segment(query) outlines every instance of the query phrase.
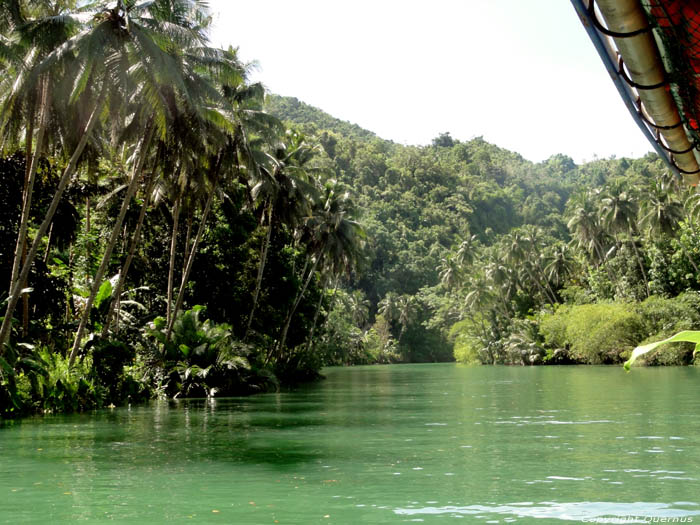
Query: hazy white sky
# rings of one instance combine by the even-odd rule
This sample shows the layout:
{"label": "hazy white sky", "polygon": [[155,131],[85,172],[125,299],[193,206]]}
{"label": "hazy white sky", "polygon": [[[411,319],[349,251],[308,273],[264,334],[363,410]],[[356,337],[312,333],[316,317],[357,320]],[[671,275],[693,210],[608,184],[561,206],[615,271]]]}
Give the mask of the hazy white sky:
{"label": "hazy white sky", "polygon": [[464,141],[476,136],[519,153],[529,160],[541,161],[556,153],[565,153],[579,163],[597,156],[641,156],[652,149],[629,114],[568,0],[260,0],[253,1],[209,0],[216,21],[211,40],[217,45],[239,47],[242,59],[260,64],[255,78],[276,94],[293,96],[338,118],[359,124],[383,138],[406,144],[427,144],[440,133],[449,131],[454,138]]}

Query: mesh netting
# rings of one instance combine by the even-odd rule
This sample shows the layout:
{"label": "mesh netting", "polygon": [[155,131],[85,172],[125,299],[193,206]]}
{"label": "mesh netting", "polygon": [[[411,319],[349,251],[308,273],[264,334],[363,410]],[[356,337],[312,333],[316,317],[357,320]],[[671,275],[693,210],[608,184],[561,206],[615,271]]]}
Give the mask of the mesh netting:
{"label": "mesh netting", "polygon": [[642,2],[661,42],[661,53],[671,86],[671,91],[678,106],[685,124],[696,144],[700,142],[700,0],[643,0]]}

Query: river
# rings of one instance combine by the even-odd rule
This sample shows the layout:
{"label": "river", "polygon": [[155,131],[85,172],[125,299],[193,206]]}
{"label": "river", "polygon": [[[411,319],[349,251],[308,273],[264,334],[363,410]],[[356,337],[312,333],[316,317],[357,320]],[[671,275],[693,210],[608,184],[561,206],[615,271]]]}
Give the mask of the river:
{"label": "river", "polygon": [[29,418],[0,425],[0,523],[56,523],[76,521],[150,523],[193,522],[247,524],[370,524],[416,522],[507,523],[556,522],[643,523],[662,517],[700,523],[700,370],[691,367],[636,369],[627,375],[620,367],[471,367],[451,364],[326,368],[325,380],[294,391],[243,398],[158,402],[76,415]]}

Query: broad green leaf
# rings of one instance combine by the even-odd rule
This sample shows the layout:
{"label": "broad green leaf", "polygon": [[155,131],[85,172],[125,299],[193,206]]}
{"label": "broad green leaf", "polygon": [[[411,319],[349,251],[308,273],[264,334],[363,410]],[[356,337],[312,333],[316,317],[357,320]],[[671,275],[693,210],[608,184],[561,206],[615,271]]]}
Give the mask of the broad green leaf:
{"label": "broad green leaf", "polygon": [[641,356],[651,351],[664,344],[674,342],[690,342],[696,344],[695,351],[696,353],[700,347],[700,331],[683,331],[664,340],[637,347],[634,349],[629,359],[624,364],[625,370],[629,371],[632,364]]}
{"label": "broad green leaf", "polygon": [[103,301],[104,301],[111,297],[112,290],[112,286],[109,279],[104,281],[100,287],[94,302],[95,308],[99,308]]}
{"label": "broad green leaf", "polygon": [[0,356],[0,369],[9,375],[14,375],[14,369],[4,358]]}

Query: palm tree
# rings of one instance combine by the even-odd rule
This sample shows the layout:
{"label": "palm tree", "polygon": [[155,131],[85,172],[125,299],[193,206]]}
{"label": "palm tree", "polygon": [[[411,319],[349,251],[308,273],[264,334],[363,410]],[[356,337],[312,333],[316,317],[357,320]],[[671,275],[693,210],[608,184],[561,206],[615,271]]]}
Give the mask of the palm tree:
{"label": "palm tree", "polygon": [[255,173],[254,185],[250,193],[253,201],[259,203],[262,211],[260,220],[267,222],[267,231],[262,246],[251,310],[249,314],[244,339],[246,340],[251,328],[261,289],[267,255],[275,224],[285,224],[291,228],[295,228],[303,218],[310,213],[313,200],[316,196],[316,189],[310,176],[312,170],[309,164],[317,149],[309,145],[303,135],[293,132],[287,134],[288,144],[278,143],[274,149],[274,154],[266,153],[264,158],[267,162],[259,166]]}
{"label": "palm tree", "polygon": [[456,253],[456,261],[460,267],[468,266],[473,263],[475,255],[475,249],[477,241],[477,235],[474,234],[467,237],[461,242]]}
{"label": "palm tree", "polygon": [[[138,88],[144,102],[134,109],[134,122],[142,124],[142,131],[131,173],[120,211],[108,240],[77,330],[69,361],[72,366],[82,341],[83,332],[87,324],[93,302],[97,294],[119,236],[124,218],[140,181],[150,150],[153,137],[157,135],[164,137],[168,130],[168,119],[172,116],[174,98],[196,120],[204,122],[214,118],[211,108],[205,106],[215,91],[208,86],[206,77],[195,75],[198,64],[189,64],[184,51],[197,48],[205,42],[204,31],[207,20],[196,3],[185,0],[174,0],[165,5],[157,3],[135,5],[118,0],[116,6],[103,12],[103,18],[110,23],[104,31],[102,52],[108,57],[106,72],[117,75],[120,87],[127,87],[132,81]],[[112,88],[110,94],[119,101],[123,100],[123,93]],[[88,69],[98,69],[93,57],[89,57]],[[119,60],[113,72],[110,60]],[[131,52],[134,48],[138,49],[138,55]]]}
{"label": "palm tree", "polygon": [[657,180],[641,203],[640,212],[640,222],[652,234],[656,234],[672,236],[678,224],[683,218],[684,212],[682,203],[670,190],[668,186]]}
{"label": "palm tree", "polygon": [[388,322],[394,321],[398,316],[398,297],[396,293],[390,290],[378,303],[378,313],[384,317]]}
{"label": "palm tree", "polygon": [[343,190],[334,179],[325,184],[322,198],[315,207],[314,213],[305,223],[302,234],[303,241],[307,248],[312,263],[301,288],[297,293],[295,300],[286,317],[277,348],[279,356],[284,347],[290,323],[299,304],[319,265],[323,261],[349,261],[355,257],[362,245],[365,234],[361,225],[353,219],[354,208],[348,192]]}
{"label": "palm tree", "polygon": [[[37,252],[39,243],[46,232],[57,207],[61,195],[86,142],[79,142],[59,184],[58,190],[29,252],[25,248],[34,181],[39,159],[44,149],[44,138],[53,108],[51,94],[55,90],[51,81],[53,72],[46,64],[50,56],[55,55],[80,26],[79,20],[68,13],[60,12],[61,4],[56,4],[54,12],[48,12],[41,6],[33,6],[29,11],[36,18],[27,20],[22,6],[18,1],[6,0],[1,4],[3,30],[16,36],[15,41],[3,39],[0,49],[4,62],[3,72],[8,85],[4,87],[0,115],[0,125],[6,146],[12,147],[18,142],[16,138],[22,130],[21,122],[25,123],[25,150],[27,169],[23,193],[22,209],[9,289],[9,298],[4,321],[0,330],[0,356],[10,333],[10,323],[21,289],[25,288],[29,270]],[[97,118],[94,111],[84,128],[84,136],[89,134]],[[34,131],[37,115],[39,126],[34,140]],[[67,68],[65,61],[53,69]]]}
{"label": "palm tree", "polygon": [[449,254],[441,258],[440,264],[437,268],[441,283],[449,290],[457,286],[460,281],[460,270],[457,258],[451,254]]}
{"label": "palm tree", "polygon": [[[209,187],[205,191],[207,197],[197,233],[192,246],[186,249],[182,279],[175,304],[168,325],[172,326],[184,299],[184,292],[211,207],[213,197],[227,182],[236,183],[244,178],[244,173],[249,175],[260,172],[254,148],[248,135],[254,132],[264,137],[272,137],[281,127],[279,120],[264,113],[262,107],[264,91],[260,84],[246,85],[249,67],[240,63],[234,49],[223,52],[222,61],[218,63],[219,74],[217,78],[221,85],[222,98],[225,108],[226,125],[220,138],[221,144],[217,152],[209,155],[208,167],[217,166],[208,178]],[[168,328],[167,337],[171,334]],[[201,188],[207,188],[205,183]]]}
{"label": "palm tree", "polygon": [[539,251],[535,244],[536,239],[530,232],[523,229],[516,229],[506,236],[506,260],[514,267],[519,267],[525,272],[528,277],[530,282],[534,284],[546,300],[552,303],[557,303],[556,299],[551,292],[547,290],[538,277],[534,273],[533,268],[535,265],[534,261],[539,258]]}
{"label": "palm tree", "polygon": [[418,303],[415,296],[407,295],[402,295],[398,297],[397,306],[397,320],[401,328],[397,341],[399,346],[407,328],[415,319],[418,313]]}
{"label": "palm tree", "polygon": [[544,258],[546,265],[544,269],[547,278],[558,288],[562,286],[566,278],[573,274],[575,266],[575,262],[570,253],[567,245],[562,243],[558,243],[545,253]]}
{"label": "palm tree", "polygon": [[[601,212],[603,216],[603,222],[608,229],[616,236],[620,234],[626,234],[628,235],[644,281],[646,294],[649,295],[648,281],[642,260],[637,247],[634,237],[637,232],[636,228],[637,208],[636,204],[629,192],[625,191],[621,184],[612,184],[607,189],[601,202]],[[615,237],[619,245],[619,238]]]}

